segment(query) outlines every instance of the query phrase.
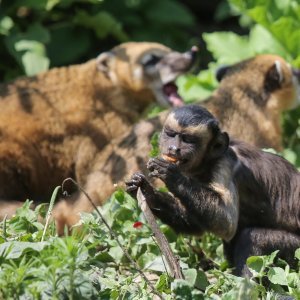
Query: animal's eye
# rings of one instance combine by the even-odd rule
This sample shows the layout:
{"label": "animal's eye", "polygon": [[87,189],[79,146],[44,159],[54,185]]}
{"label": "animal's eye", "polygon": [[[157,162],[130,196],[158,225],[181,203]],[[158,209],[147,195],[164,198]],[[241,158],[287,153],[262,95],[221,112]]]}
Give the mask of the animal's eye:
{"label": "animal's eye", "polygon": [[165,134],[169,137],[175,137],[176,133],[173,131],[165,130]]}
{"label": "animal's eye", "polygon": [[183,142],[188,143],[192,143],[190,144],[195,143],[197,142],[197,138],[193,136],[189,135],[182,135],[182,138]]}
{"label": "animal's eye", "polygon": [[141,63],[145,66],[152,66],[159,62],[161,59],[161,57],[153,54],[148,54],[144,56]]}

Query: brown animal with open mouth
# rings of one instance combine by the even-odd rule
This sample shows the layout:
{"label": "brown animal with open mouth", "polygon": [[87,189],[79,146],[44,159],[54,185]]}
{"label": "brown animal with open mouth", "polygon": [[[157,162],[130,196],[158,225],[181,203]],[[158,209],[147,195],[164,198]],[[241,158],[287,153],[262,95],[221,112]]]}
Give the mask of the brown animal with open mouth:
{"label": "brown animal with open mouth", "polygon": [[[281,57],[274,55],[261,55],[222,69],[216,76],[222,81],[211,97],[199,103],[204,106],[218,118],[223,129],[227,131],[231,136],[260,147],[268,148],[272,147],[278,150],[282,149],[280,122],[280,113],[299,105],[300,93],[298,72],[290,67]],[[103,149],[96,159],[84,186],[85,189],[98,205],[104,202],[115,189],[114,184],[123,182],[125,178],[129,178],[133,173],[139,171],[146,172],[146,166],[151,148],[150,140],[154,132],[161,130],[164,121],[169,111],[164,111],[156,117],[141,121],[121,137],[113,140]],[[80,211],[91,211],[92,207],[84,195],[80,193],[76,193],[71,197],[58,203],[54,210],[54,216],[57,221],[59,233],[63,231],[64,225],[72,225],[78,222]]]}
{"label": "brown animal with open mouth", "polygon": [[156,100],[165,107],[182,104],[174,80],[181,74],[189,70],[195,61],[195,48],[185,53],[179,53],[157,43],[130,42],[122,44],[84,64],[54,69],[34,77],[17,79],[13,83],[0,85],[0,217],[12,215],[17,207],[28,198],[36,202],[47,202],[54,187],[61,184],[62,180],[69,176],[73,177],[83,185],[87,185],[87,179],[98,158],[99,153],[114,139],[131,130],[132,124],[139,119],[150,103]]}

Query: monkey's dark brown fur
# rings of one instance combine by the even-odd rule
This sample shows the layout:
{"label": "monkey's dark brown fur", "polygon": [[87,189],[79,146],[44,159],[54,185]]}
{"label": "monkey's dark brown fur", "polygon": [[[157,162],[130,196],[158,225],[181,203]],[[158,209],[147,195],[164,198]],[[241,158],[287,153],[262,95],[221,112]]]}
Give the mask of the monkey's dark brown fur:
{"label": "monkey's dark brown fur", "polygon": [[[293,166],[280,156],[264,152],[255,147],[245,143],[233,140],[229,143],[228,133],[221,131],[215,118],[204,108],[194,105],[176,109],[169,114],[162,131],[160,141],[160,147],[163,158],[152,159],[148,162],[149,176],[159,178],[164,182],[171,193],[165,193],[159,192],[149,183],[144,175],[137,173],[127,183],[127,190],[135,195],[138,187],[142,189],[150,207],[155,215],[179,232],[200,235],[206,231],[214,233],[223,239],[227,257],[234,267],[237,275],[248,276],[249,272],[246,266],[246,259],[251,255],[265,255],[279,249],[279,256],[293,264],[295,251],[300,245],[300,174]],[[172,157],[175,163],[169,162],[167,157]]]}
{"label": "monkey's dark brown fur", "polygon": [[[219,87],[210,98],[201,103],[216,115],[224,129],[232,136],[261,147],[281,149],[280,113],[297,105],[299,100],[298,81],[292,70],[282,58],[272,55],[261,55],[254,58],[226,68]],[[162,112],[157,117],[141,121],[135,125],[129,132],[118,138],[113,140],[103,149],[96,159],[90,160],[94,163],[89,169],[89,174],[84,187],[98,204],[103,203],[115,189],[114,185],[123,182],[124,178],[128,178],[135,172],[139,170],[145,171],[145,167],[151,147],[150,140],[154,132],[160,130],[168,112]],[[75,195],[70,199],[59,202],[53,213],[63,227],[64,224],[72,225],[79,219],[78,212],[83,211],[89,211],[93,209],[84,197]],[[82,157],[94,157],[94,153],[90,153],[82,148]]]}
{"label": "monkey's dark brown fur", "polygon": [[[114,145],[113,139],[128,132],[150,103],[156,100],[166,106],[169,100],[175,105],[180,103],[173,81],[176,77],[189,69],[194,61],[194,50],[182,54],[156,43],[132,43],[120,44],[107,53],[103,53],[96,59],[80,65],[54,69],[34,77],[18,79],[11,84],[0,85],[0,216],[13,214],[16,208],[27,198],[37,201],[48,201],[54,187],[61,184],[64,178],[72,176],[84,186],[93,184],[87,179],[93,171],[94,165],[102,159],[96,159],[106,145]],[[96,181],[97,186],[105,183],[99,177]]]}

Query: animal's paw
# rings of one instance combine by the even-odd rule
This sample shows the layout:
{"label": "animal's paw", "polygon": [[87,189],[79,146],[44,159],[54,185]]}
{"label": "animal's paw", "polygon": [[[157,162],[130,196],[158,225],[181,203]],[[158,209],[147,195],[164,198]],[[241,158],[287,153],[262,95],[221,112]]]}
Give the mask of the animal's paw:
{"label": "animal's paw", "polygon": [[145,177],[142,173],[136,173],[132,175],[131,179],[125,182],[126,186],[126,192],[131,193],[129,194],[135,195],[139,187],[142,187],[145,182],[147,182],[146,178]]}
{"label": "animal's paw", "polygon": [[159,178],[164,181],[171,179],[174,174],[178,172],[178,167],[173,163],[171,163],[161,158],[153,158],[148,161],[147,166],[148,170],[150,171],[149,176],[151,177],[155,177]]}

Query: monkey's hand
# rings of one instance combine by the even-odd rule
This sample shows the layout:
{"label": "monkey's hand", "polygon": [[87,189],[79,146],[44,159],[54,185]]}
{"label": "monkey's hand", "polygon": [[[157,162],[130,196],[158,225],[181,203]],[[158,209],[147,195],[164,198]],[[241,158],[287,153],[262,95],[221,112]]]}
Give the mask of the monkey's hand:
{"label": "monkey's hand", "polygon": [[171,163],[161,158],[153,158],[148,161],[147,166],[148,170],[150,171],[149,176],[150,177],[155,177],[159,178],[167,184],[173,181],[176,181],[180,173],[179,169],[177,165],[173,163]]}
{"label": "monkey's hand", "polygon": [[139,187],[140,187],[145,196],[152,196],[155,192],[154,188],[152,186],[147,180],[145,176],[141,173],[135,173],[131,178],[131,179],[125,182],[126,186],[126,192],[127,192],[134,197],[136,197],[137,191]]}

